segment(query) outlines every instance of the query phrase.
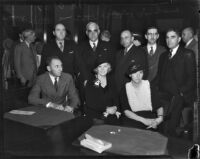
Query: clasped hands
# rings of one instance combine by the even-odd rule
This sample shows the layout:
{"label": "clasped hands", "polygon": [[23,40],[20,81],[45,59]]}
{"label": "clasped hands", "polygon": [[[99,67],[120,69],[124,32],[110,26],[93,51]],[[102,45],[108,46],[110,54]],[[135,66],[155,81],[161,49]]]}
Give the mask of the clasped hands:
{"label": "clasped hands", "polygon": [[159,124],[163,121],[163,118],[161,117],[157,117],[159,118],[152,119],[144,118],[142,122],[143,124],[147,126],[147,129],[151,128],[156,129]]}
{"label": "clasped hands", "polygon": [[120,117],[121,113],[117,111],[117,107],[115,106],[110,106],[112,107],[107,107],[105,112],[103,114],[106,118],[109,114],[114,115],[114,113],[117,117],[118,119]]}
{"label": "clasped hands", "polygon": [[70,106],[65,106],[64,108],[64,106],[60,104],[56,104],[51,102],[48,106],[48,108],[51,108],[59,110],[68,112],[73,113],[74,110],[75,109]]}

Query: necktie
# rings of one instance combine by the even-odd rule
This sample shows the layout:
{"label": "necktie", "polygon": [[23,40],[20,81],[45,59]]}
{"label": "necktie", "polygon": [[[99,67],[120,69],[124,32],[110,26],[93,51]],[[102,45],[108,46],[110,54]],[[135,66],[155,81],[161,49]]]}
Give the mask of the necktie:
{"label": "necktie", "polygon": [[55,77],[54,86],[54,87],[57,92],[58,88],[58,84],[57,77]]}
{"label": "necktie", "polygon": [[93,51],[96,51],[96,47],[97,47],[95,43],[93,43],[93,49],[92,47]]}
{"label": "necktie", "polygon": [[169,56],[168,54],[170,60],[172,57],[172,51],[174,50],[170,49],[169,52]]}
{"label": "necktie", "polygon": [[59,47],[62,52],[63,52],[64,46],[62,42],[59,42]]}
{"label": "necktie", "polygon": [[151,48],[149,52],[150,56],[152,56],[154,52],[153,49],[152,45]]}
{"label": "necktie", "polygon": [[128,51],[128,49],[126,47],[124,50],[124,55],[126,55]]}

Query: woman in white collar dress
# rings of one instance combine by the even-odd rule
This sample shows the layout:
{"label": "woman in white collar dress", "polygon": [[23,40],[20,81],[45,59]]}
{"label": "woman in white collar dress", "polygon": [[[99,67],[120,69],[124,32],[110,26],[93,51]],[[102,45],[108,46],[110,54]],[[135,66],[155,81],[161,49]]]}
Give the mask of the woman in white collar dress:
{"label": "woman in white collar dress", "polygon": [[124,115],[123,122],[124,126],[134,127],[144,129],[157,129],[160,124],[162,123],[163,119],[163,108],[160,103],[159,98],[156,92],[150,86],[150,84],[148,80],[143,80],[143,70],[142,66],[135,63],[132,63],[128,69],[126,74],[130,77],[131,81],[125,84],[125,87],[121,90],[120,97],[120,102],[122,111]]}

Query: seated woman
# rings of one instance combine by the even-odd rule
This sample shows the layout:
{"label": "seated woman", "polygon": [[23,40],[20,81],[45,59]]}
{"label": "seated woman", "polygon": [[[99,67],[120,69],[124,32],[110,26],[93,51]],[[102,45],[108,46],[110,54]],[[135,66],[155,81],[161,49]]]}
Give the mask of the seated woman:
{"label": "seated woman", "polygon": [[108,124],[118,124],[119,120],[118,121],[120,114],[117,110],[118,108],[118,101],[112,76],[110,75],[111,67],[110,63],[105,59],[101,57],[100,57],[95,61],[94,72],[95,74],[93,78],[88,81],[85,88],[85,99],[86,105],[85,110],[86,116],[87,116],[91,119],[92,119],[95,124],[105,123]]}
{"label": "seated woman", "polygon": [[120,101],[123,113],[124,113],[123,124],[126,126],[134,127],[144,129],[157,129],[158,125],[163,121],[163,109],[160,104],[160,102],[158,96],[155,91],[151,88],[148,80],[142,80],[143,76],[143,69],[141,65],[138,65],[134,63],[132,63],[128,69],[127,71],[127,75],[131,78],[131,81],[125,84],[125,87],[121,90],[120,95]]}

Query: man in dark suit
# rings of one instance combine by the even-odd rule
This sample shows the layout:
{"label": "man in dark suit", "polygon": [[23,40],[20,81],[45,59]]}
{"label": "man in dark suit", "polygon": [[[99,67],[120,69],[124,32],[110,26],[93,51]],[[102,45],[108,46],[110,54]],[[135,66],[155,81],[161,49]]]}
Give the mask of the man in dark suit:
{"label": "man in dark suit", "polygon": [[79,47],[78,52],[83,60],[86,67],[87,73],[87,78],[88,80],[91,76],[92,78],[92,71],[94,66],[95,60],[96,62],[97,57],[104,57],[108,59],[108,61],[110,61],[113,68],[114,60],[114,51],[112,47],[109,43],[102,41],[99,38],[100,30],[98,24],[97,24],[93,22],[89,22],[86,27],[86,34],[88,37],[90,39],[81,43],[80,43]]}
{"label": "man in dark suit", "polygon": [[24,41],[16,45],[14,53],[14,62],[15,70],[17,77],[20,81],[22,85],[26,85],[26,83],[28,87],[31,87],[34,83],[36,78],[37,70],[37,60],[36,51],[33,46],[32,44],[35,40],[35,33],[33,30],[29,29],[25,30],[22,34],[24,38]]}
{"label": "man in dark suit", "polygon": [[[176,129],[179,124],[182,111],[184,104],[186,103],[188,104],[194,102],[195,84],[195,58],[194,54],[191,50],[183,48],[179,45],[181,38],[179,32],[175,29],[169,29],[166,34],[166,42],[168,47],[171,51],[167,51],[160,56],[158,71],[158,82],[161,99],[163,102],[163,106],[167,108],[165,112],[168,116],[168,121],[166,118],[166,127],[165,132],[170,135],[176,135]],[[172,104],[166,104],[170,102]]]}
{"label": "man in dark suit", "polygon": [[72,76],[70,74],[62,72],[62,64],[61,60],[57,57],[49,57],[47,60],[47,70],[49,71],[43,74],[38,77],[36,83],[33,87],[29,95],[28,99],[30,104],[38,106],[42,106],[49,107],[56,109],[72,112],[74,108],[76,108],[79,103],[79,99],[76,90]]}
{"label": "man in dark suit", "polygon": [[137,62],[137,63],[142,65],[145,69],[144,71],[144,75],[143,79],[146,79],[148,70],[147,61],[147,57],[145,52],[142,48],[134,46],[133,42],[134,38],[129,30],[124,30],[121,34],[121,44],[124,48],[124,49],[119,51],[116,56],[115,79],[118,92],[119,93],[121,89],[125,84],[126,82],[130,81],[129,77],[125,75],[126,72],[131,62]]}
{"label": "man in dark suit", "polygon": [[[73,78],[76,77],[80,70],[84,72],[84,68],[80,58],[79,57],[76,51],[76,45],[73,41],[69,40],[65,40],[66,35],[66,31],[65,27],[62,23],[58,23],[55,25],[55,29],[53,32],[55,38],[56,39],[44,45],[42,53],[41,62],[41,64],[39,70],[39,74],[44,73],[46,70],[46,62],[47,58],[53,56],[57,56],[61,59],[63,66],[63,72],[71,74]],[[83,75],[85,74],[83,73],[82,73]]]}
{"label": "man in dark suit", "polygon": [[197,64],[198,62],[198,43],[195,39],[194,36],[194,32],[192,28],[190,27],[185,28],[182,32],[182,39],[185,44],[185,48],[192,50],[195,54],[196,62]]}
{"label": "man in dark suit", "polygon": [[151,86],[154,86],[154,80],[157,74],[159,58],[162,53],[166,51],[166,49],[162,46],[158,44],[157,45],[157,41],[159,37],[158,29],[156,27],[152,26],[153,27],[149,27],[146,32],[145,37],[147,40],[147,44],[144,48],[145,52],[147,53],[148,65],[148,75],[147,80],[149,80],[151,84]]}

